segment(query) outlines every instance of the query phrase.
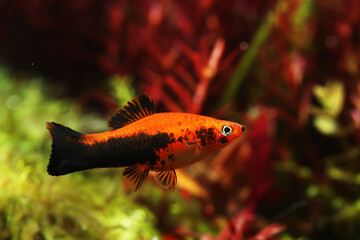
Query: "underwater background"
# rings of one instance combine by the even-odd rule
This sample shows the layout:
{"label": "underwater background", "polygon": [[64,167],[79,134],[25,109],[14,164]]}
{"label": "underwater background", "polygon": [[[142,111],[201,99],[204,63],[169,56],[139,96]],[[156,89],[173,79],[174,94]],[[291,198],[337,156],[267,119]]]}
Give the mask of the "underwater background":
{"label": "underwater background", "polygon": [[[1,0],[0,5],[0,239],[150,239],[154,240],[199,239],[203,240],[228,239],[262,240],[267,239],[360,239],[360,1],[290,0],[224,0],[176,1],[162,0],[140,1],[118,0]],[[112,114],[142,91],[153,97],[158,112],[189,112],[237,122],[246,125],[246,132],[235,142],[211,157],[178,171],[178,184],[175,192],[162,191],[150,178],[139,192],[134,193],[122,177],[122,169],[94,169],[58,177],[49,176],[46,171],[52,141],[44,123],[55,121],[84,133],[108,131],[107,121]]]}

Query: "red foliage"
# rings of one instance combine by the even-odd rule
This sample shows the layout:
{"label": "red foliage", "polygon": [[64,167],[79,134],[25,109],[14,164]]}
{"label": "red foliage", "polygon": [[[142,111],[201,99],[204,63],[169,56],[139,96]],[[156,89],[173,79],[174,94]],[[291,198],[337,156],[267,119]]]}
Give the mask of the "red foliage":
{"label": "red foliage", "polygon": [[229,239],[233,240],[238,239],[244,239],[248,234],[252,224],[254,220],[254,215],[252,210],[248,209],[246,209],[241,212],[232,219],[228,220],[228,224],[226,228],[223,229],[216,239]]}
{"label": "red foliage", "polygon": [[225,239],[232,240],[244,239],[249,240],[268,240],[275,239],[275,235],[283,231],[287,228],[283,225],[279,224],[273,224],[268,226],[264,228],[255,235],[250,234],[253,230],[254,219],[255,217],[251,209],[245,209],[234,217],[228,221],[227,225],[216,238],[212,238],[206,235],[200,239],[205,240],[221,240]]}
{"label": "red foliage", "polygon": [[266,196],[271,193],[274,197],[274,192],[273,188],[274,180],[273,164],[275,156],[274,152],[275,148],[274,144],[275,116],[274,110],[268,109],[262,109],[258,117],[251,126],[252,131],[248,133],[247,139],[250,146],[248,155],[244,157],[243,161],[244,161],[247,167],[247,171],[252,191],[251,192],[248,201],[251,205],[256,205]]}
{"label": "red foliage", "polygon": [[273,144],[274,140],[274,122],[276,118],[274,110],[261,108],[255,116],[248,115],[244,120],[247,124],[247,133],[240,139],[225,149],[209,164],[212,171],[209,175],[216,175],[216,181],[210,183],[208,187],[214,206],[218,212],[225,212],[231,215],[239,211],[243,206],[238,204],[234,205],[235,202],[240,202],[249,207],[255,209],[258,204],[276,199],[277,195],[276,190],[273,185],[274,183],[274,177],[273,164],[275,155],[274,152],[275,148]]}
{"label": "red foliage", "polygon": [[287,228],[283,225],[279,224],[273,224],[268,226],[263,229],[253,237],[252,237],[247,240],[263,240],[274,239],[275,235],[279,233],[284,231]]}

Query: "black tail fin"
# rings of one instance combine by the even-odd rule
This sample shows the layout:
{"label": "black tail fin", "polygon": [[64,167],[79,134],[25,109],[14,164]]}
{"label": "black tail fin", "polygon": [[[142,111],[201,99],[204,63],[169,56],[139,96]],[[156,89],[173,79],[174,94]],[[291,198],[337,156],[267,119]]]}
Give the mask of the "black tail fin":
{"label": "black tail fin", "polygon": [[51,135],[53,141],[52,144],[52,148],[49,162],[47,170],[50,175],[57,176],[67,174],[72,172],[82,170],[75,166],[80,162],[82,162],[82,154],[81,149],[79,146],[79,139],[82,134],[60,124],[53,122],[47,122],[46,125]]}

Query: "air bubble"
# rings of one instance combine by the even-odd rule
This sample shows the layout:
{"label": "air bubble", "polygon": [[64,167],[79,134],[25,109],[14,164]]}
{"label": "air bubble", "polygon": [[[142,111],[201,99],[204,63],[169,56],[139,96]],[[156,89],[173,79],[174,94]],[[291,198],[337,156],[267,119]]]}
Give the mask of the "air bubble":
{"label": "air bubble", "polygon": [[239,46],[241,50],[246,50],[248,47],[248,43],[246,41],[242,41]]}

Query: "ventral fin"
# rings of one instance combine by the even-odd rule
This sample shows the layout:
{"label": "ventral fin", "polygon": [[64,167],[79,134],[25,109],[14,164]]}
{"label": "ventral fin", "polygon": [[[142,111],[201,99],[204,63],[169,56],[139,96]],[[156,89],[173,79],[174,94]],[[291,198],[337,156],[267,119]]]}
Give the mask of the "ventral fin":
{"label": "ventral fin", "polygon": [[177,178],[175,170],[171,170],[167,171],[159,171],[155,173],[155,178],[154,178],[157,184],[164,188],[164,189],[173,191],[175,190],[175,186],[177,182]]}
{"label": "ventral fin", "polygon": [[128,124],[136,121],[147,116],[151,115],[156,113],[155,106],[152,98],[151,98],[147,95],[144,93],[140,93],[140,94],[126,105],[124,106],[117,112],[112,116],[108,122],[108,126],[114,129],[117,129],[122,127]]}
{"label": "ventral fin", "polygon": [[136,166],[129,166],[131,167],[126,167],[123,172],[123,176],[130,182],[132,187],[134,191],[138,191],[141,187],[143,183],[146,179],[150,170],[146,169],[140,168]]}

